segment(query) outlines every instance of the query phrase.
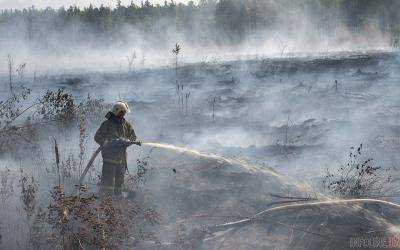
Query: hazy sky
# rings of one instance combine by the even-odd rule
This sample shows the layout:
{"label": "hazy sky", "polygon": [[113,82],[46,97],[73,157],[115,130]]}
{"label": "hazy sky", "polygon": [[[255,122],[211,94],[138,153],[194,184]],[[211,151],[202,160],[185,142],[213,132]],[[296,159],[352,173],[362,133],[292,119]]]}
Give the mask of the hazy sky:
{"label": "hazy sky", "polygon": [[[55,8],[63,6],[67,7],[71,5],[86,6],[90,4],[97,6],[103,4],[107,6],[115,6],[117,1],[118,0],[0,0],[0,9],[23,8],[27,8],[33,6],[37,8],[44,8],[49,6]],[[151,3],[163,3],[165,0],[150,0]],[[122,4],[129,4],[132,0],[125,0],[121,0]],[[188,2],[188,0],[173,0],[176,2]],[[143,2],[140,0],[134,0],[132,2],[138,3]]]}

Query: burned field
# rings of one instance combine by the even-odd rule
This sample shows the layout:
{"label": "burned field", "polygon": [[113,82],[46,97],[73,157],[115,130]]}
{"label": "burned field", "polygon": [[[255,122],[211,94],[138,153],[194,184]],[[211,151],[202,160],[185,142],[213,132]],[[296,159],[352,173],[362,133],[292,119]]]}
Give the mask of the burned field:
{"label": "burned field", "polygon": [[[78,248],[211,249],[346,249],[354,239],[373,237],[385,239],[399,234],[399,185],[400,111],[400,62],[397,54],[390,52],[353,52],[312,55],[301,55],[282,58],[266,58],[206,61],[192,64],[174,63],[171,67],[149,68],[132,68],[127,71],[112,72],[25,74],[14,67],[11,78],[5,77],[0,106],[1,200],[0,231],[2,248]],[[97,194],[102,159],[96,159],[81,188],[77,186],[81,174],[96,146],[92,137],[114,100],[127,100],[133,109],[126,119],[133,121],[137,135],[144,142],[142,146],[129,149],[128,170],[125,179],[124,199],[101,199]]]}

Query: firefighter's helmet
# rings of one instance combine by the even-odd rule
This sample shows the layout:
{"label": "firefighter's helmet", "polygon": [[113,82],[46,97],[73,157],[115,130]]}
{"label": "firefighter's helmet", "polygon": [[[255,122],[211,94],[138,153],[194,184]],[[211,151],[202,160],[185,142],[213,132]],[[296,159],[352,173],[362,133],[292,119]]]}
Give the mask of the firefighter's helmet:
{"label": "firefighter's helmet", "polygon": [[114,115],[118,115],[121,111],[125,113],[130,113],[130,109],[128,104],[126,102],[122,101],[118,101],[113,105],[112,112]]}

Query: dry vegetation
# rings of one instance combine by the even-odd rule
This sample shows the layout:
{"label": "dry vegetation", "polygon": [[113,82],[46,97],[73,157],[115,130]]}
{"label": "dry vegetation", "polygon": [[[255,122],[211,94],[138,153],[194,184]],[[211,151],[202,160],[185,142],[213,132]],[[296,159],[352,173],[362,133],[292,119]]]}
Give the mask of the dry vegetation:
{"label": "dry vegetation", "polygon": [[[16,230],[26,236],[16,238],[14,243],[10,242],[9,231],[1,234],[6,236],[7,244],[27,248],[41,248],[74,249],[98,248],[103,249],[164,246],[176,249],[189,249],[201,247],[207,236],[232,228],[242,228],[250,224],[263,222],[272,223],[269,214],[287,214],[286,210],[296,209],[296,205],[284,205],[294,203],[302,203],[297,207],[297,211],[307,210],[308,207],[334,206],[336,202],[320,203],[311,203],[318,200],[318,197],[294,197],[268,194],[274,199],[262,206],[272,208],[241,221],[202,228],[198,227],[200,219],[209,222],[216,221],[217,217],[199,218],[199,213],[203,207],[208,210],[215,209],[216,215],[220,209],[217,202],[209,204],[204,199],[217,200],[214,193],[206,191],[199,192],[201,187],[194,188],[188,198],[181,186],[164,186],[164,190],[174,189],[179,211],[194,215],[176,224],[176,239],[168,243],[159,241],[154,231],[161,221],[161,215],[145,200],[151,191],[142,188],[147,184],[148,173],[153,171],[153,166],[161,167],[157,171],[162,173],[165,164],[149,164],[150,154],[137,160],[137,173],[129,173],[126,183],[127,199],[114,199],[110,197],[97,197],[96,178],[93,172],[89,175],[89,184],[79,187],[80,193],[73,192],[82,172],[86,154],[88,137],[87,123],[99,123],[108,106],[101,100],[93,99],[89,96],[78,104],[75,103],[73,96],[63,90],[49,91],[35,101],[36,105],[29,105],[30,91],[22,86],[9,100],[3,103],[1,113],[4,121],[0,138],[2,155],[16,158],[21,155],[28,156],[19,150],[23,146],[31,150],[30,159],[41,154],[43,166],[26,166],[26,159],[21,161],[18,173],[4,166],[0,173],[1,181],[0,194],[3,208],[1,217],[9,216],[13,212],[5,205],[18,197],[19,215],[17,219],[23,221]],[[390,176],[385,180],[381,167],[374,167],[373,160],[362,155],[362,145],[349,153],[349,162],[335,173],[328,172],[324,184],[330,195],[343,198],[378,197],[386,193],[382,188],[386,182],[390,185]],[[76,130],[78,151],[65,154],[60,149],[58,142],[63,140],[62,136],[70,136],[65,130]],[[251,177],[244,173],[231,176],[225,174],[225,178],[232,178],[241,187],[250,186],[241,191],[247,200],[251,195],[244,192],[255,192],[246,179]],[[50,156],[40,150],[41,130],[48,128],[47,136],[52,133],[49,149]],[[219,218],[229,219],[227,213],[236,211],[237,207],[219,197],[220,203],[227,202],[225,209]],[[219,175],[215,169],[206,168],[200,177]],[[233,245],[211,238],[220,247]],[[254,209],[246,208],[242,213],[256,213]],[[27,117],[21,122],[17,122],[22,113]],[[10,221],[1,225],[1,230],[10,225]],[[29,112],[25,112],[24,106],[33,107]],[[185,225],[188,221],[192,222],[190,230]],[[252,203],[260,202],[256,195]],[[179,169],[180,175],[184,174],[185,169]],[[160,192],[160,199],[163,194],[159,189],[152,193]],[[291,230],[297,230],[292,226],[285,226]],[[311,229],[306,234],[316,234]],[[192,179],[196,177],[195,173],[190,173]],[[267,196],[271,187],[265,189]],[[227,189],[222,183],[220,188]],[[217,184],[209,182],[210,186]],[[362,201],[352,201],[357,204]],[[262,180],[255,179],[251,182]]]}
{"label": "dry vegetation", "polygon": [[[32,97],[31,91],[23,86],[23,69],[22,65],[10,80],[10,97],[0,103],[0,155],[5,159],[0,168],[0,219],[0,247],[73,249],[164,248],[179,249],[218,248],[226,249],[239,248],[283,247],[309,249],[311,245],[316,249],[325,248],[340,249],[346,242],[342,240],[356,234],[366,234],[371,228],[382,231],[398,225],[399,205],[375,199],[386,199],[388,195],[395,195],[395,171],[378,166],[362,145],[351,149],[347,162],[332,170],[327,170],[323,183],[325,194],[314,192],[283,177],[264,165],[260,168],[250,165],[238,158],[228,158],[205,154],[172,145],[149,143],[164,150],[150,150],[147,155],[136,160],[137,171],[128,174],[124,191],[126,198],[97,197],[99,174],[94,166],[90,171],[85,185],[77,185],[91,149],[92,124],[99,125],[110,106],[102,100],[88,96],[77,101],[72,94],[62,89],[54,91],[50,90],[38,97]],[[280,139],[273,148],[275,153],[288,157],[306,144],[308,132],[312,127],[317,130],[317,136],[323,136],[329,131],[324,124],[318,124],[313,118],[298,124],[291,122],[291,111],[285,111],[285,123],[275,129]],[[172,52],[175,57],[174,74],[177,101],[171,109],[179,118],[179,128],[186,126],[184,118],[189,117],[190,93],[182,83],[178,62],[181,47],[177,43]],[[217,94],[210,99],[207,127],[211,121],[216,127],[223,119],[217,113],[224,108],[224,99]],[[328,93],[337,96],[342,90],[336,80],[333,91],[329,88]],[[163,242],[160,236],[167,233],[169,242]],[[128,58],[131,69],[136,54]],[[308,88],[301,83],[294,88]],[[16,87],[16,78],[22,84]],[[233,76],[229,84],[236,82]],[[358,228],[353,225],[363,224]],[[338,232],[339,236],[331,235]]]}
{"label": "dry vegetation", "polygon": [[[87,123],[100,123],[108,105],[101,100],[88,97],[76,104],[72,95],[61,89],[54,91],[48,91],[40,98],[32,100],[29,89],[22,86],[14,89],[7,100],[0,103],[0,154],[11,162],[9,167],[2,164],[0,172],[0,195],[2,207],[0,217],[9,219],[2,220],[0,233],[7,242],[1,247],[40,248],[71,249],[81,249],[96,248],[107,249],[125,247],[133,247],[141,241],[158,241],[150,229],[161,221],[161,217],[155,210],[145,204],[139,204],[133,199],[117,199],[110,197],[96,197],[96,178],[89,178],[89,185],[81,186],[79,194],[73,191],[82,170],[86,155],[88,138]],[[64,141],[77,129],[79,151],[65,154],[61,150],[58,141]],[[138,159],[138,172],[131,175],[135,182],[132,190],[137,191],[143,181],[146,169],[144,160]],[[48,144],[47,153],[41,148],[43,130],[47,137],[54,138]],[[8,205],[9,203],[18,205],[18,214]],[[18,158],[20,171],[10,170],[14,168]],[[22,221],[13,230],[12,221]],[[42,165],[35,165],[39,161]]]}
{"label": "dry vegetation", "polygon": [[323,182],[324,188],[332,195],[337,197],[348,198],[382,197],[391,193],[394,188],[393,178],[392,176],[393,172],[389,169],[385,169],[375,164],[373,158],[365,157],[362,152],[363,148],[363,143],[357,148],[352,147],[348,157],[348,162],[344,165],[342,165],[334,172],[327,170],[325,178]]}

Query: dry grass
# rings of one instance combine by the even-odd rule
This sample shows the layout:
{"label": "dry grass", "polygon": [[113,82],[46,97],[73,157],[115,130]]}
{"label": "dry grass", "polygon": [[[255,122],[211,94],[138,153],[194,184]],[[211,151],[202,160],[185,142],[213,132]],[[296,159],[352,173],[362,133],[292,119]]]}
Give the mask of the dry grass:
{"label": "dry grass", "polygon": [[154,239],[154,235],[150,233],[145,234],[142,225],[148,224],[155,225],[159,223],[159,216],[153,209],[142,209],[133,202],[126,200],[114,200],[110,196],[100,200],[93,194],[89,194],[81,193],[79,196],[75,195],[67,196],[62,187],[55,187],[51,195],[51,199],[49,207],[49,214],[48,221],[52,227],[52,231],[51,240],[64,248],[83,248],[92,247],[110,249],[134,244],[135,241],[142,239]]}
{"label": "dry grass", "polygon": [[[94,248],[109,249],[132,246],[143,240],[157,240],[149,227],[158,225],[161,219],[160,215],[152,208],[138,205],[134,200],[116,200],[111,197],[96,198],[96,190],[89,190],[82,185],[80,195],[69,195],[67,190],[72,190],[80,175],[85,158],[88,138],[87,123],[101,121],[105,112],[109,105],[98,99],[94,99],[89,96],[78,104],[75,103],[73,96],[64,90],[50,91],[36,100],[31,100],[30,90],[23,87],[15,90],[14,95],[7,100],[0,102],[0,153],[7,154],[15,152],[18,157],[25,157],[26,152],[20,152],[21,146],[28,149],[30,159],[40,154],[44,158],[42,162],[43,168],[39,169],[35,166],[25,165],[20,167],[19,189],[20,205],[24,224],[18,225],[21,235],[17,242],[19,248],[44,248],[81,249]],[[3,205],[16,194],[13,175],[9,169],[0,170],[0,197]],[[78,129],[78,152],[70,152],[66,155],[62,154],[59,142],[63,142],[69,134],[64,131]],[[57,137],[47,150],[53,152],[54,158],[41,150],[40,139],[37,132],[49,128]],[[26,103],[32,101],[37,104],[25,112]],[[21,117],[24,113],[26,123],[16,123],[17,118]],[[145,172],[139,170],[137,180],[144,178]],[[7,210],[3,216],[10,216],[14,212]],[[49,197],[46,189],[56,185],[51,191]],[[14,229],[9,228],[5,231],[9,234]],[[13,235],[7,235],[7,240],[12,239]],[[53,158],[53,162],[45,158]],[[97,183],[91,183],[92,188]],[[39,190],[39,183],[43,185]]]}
{"label": "dry grass", "polygon": [[391,178],[390,174],[381,167],[375,165],[373,159],[363,155],[363,146],[362,144],[357,148],[351,148],[351,151],[348,156],[348,161],[345,165],[341,165],[337,171],[333,172],[327,170],[325,178],[323,182],[324,187],[331,195],[340,197],[353,198],[369,197],[373,196],[377,197],[386,194],[388,186],[390,186]]}
{"label": "dry grass", "polygon": [[0,170],[0,198],[2,203],[6,203],[9,198],[11,198],[14,194],[14,177],[11,173],[10,169],[6,168],[2,170]]}

